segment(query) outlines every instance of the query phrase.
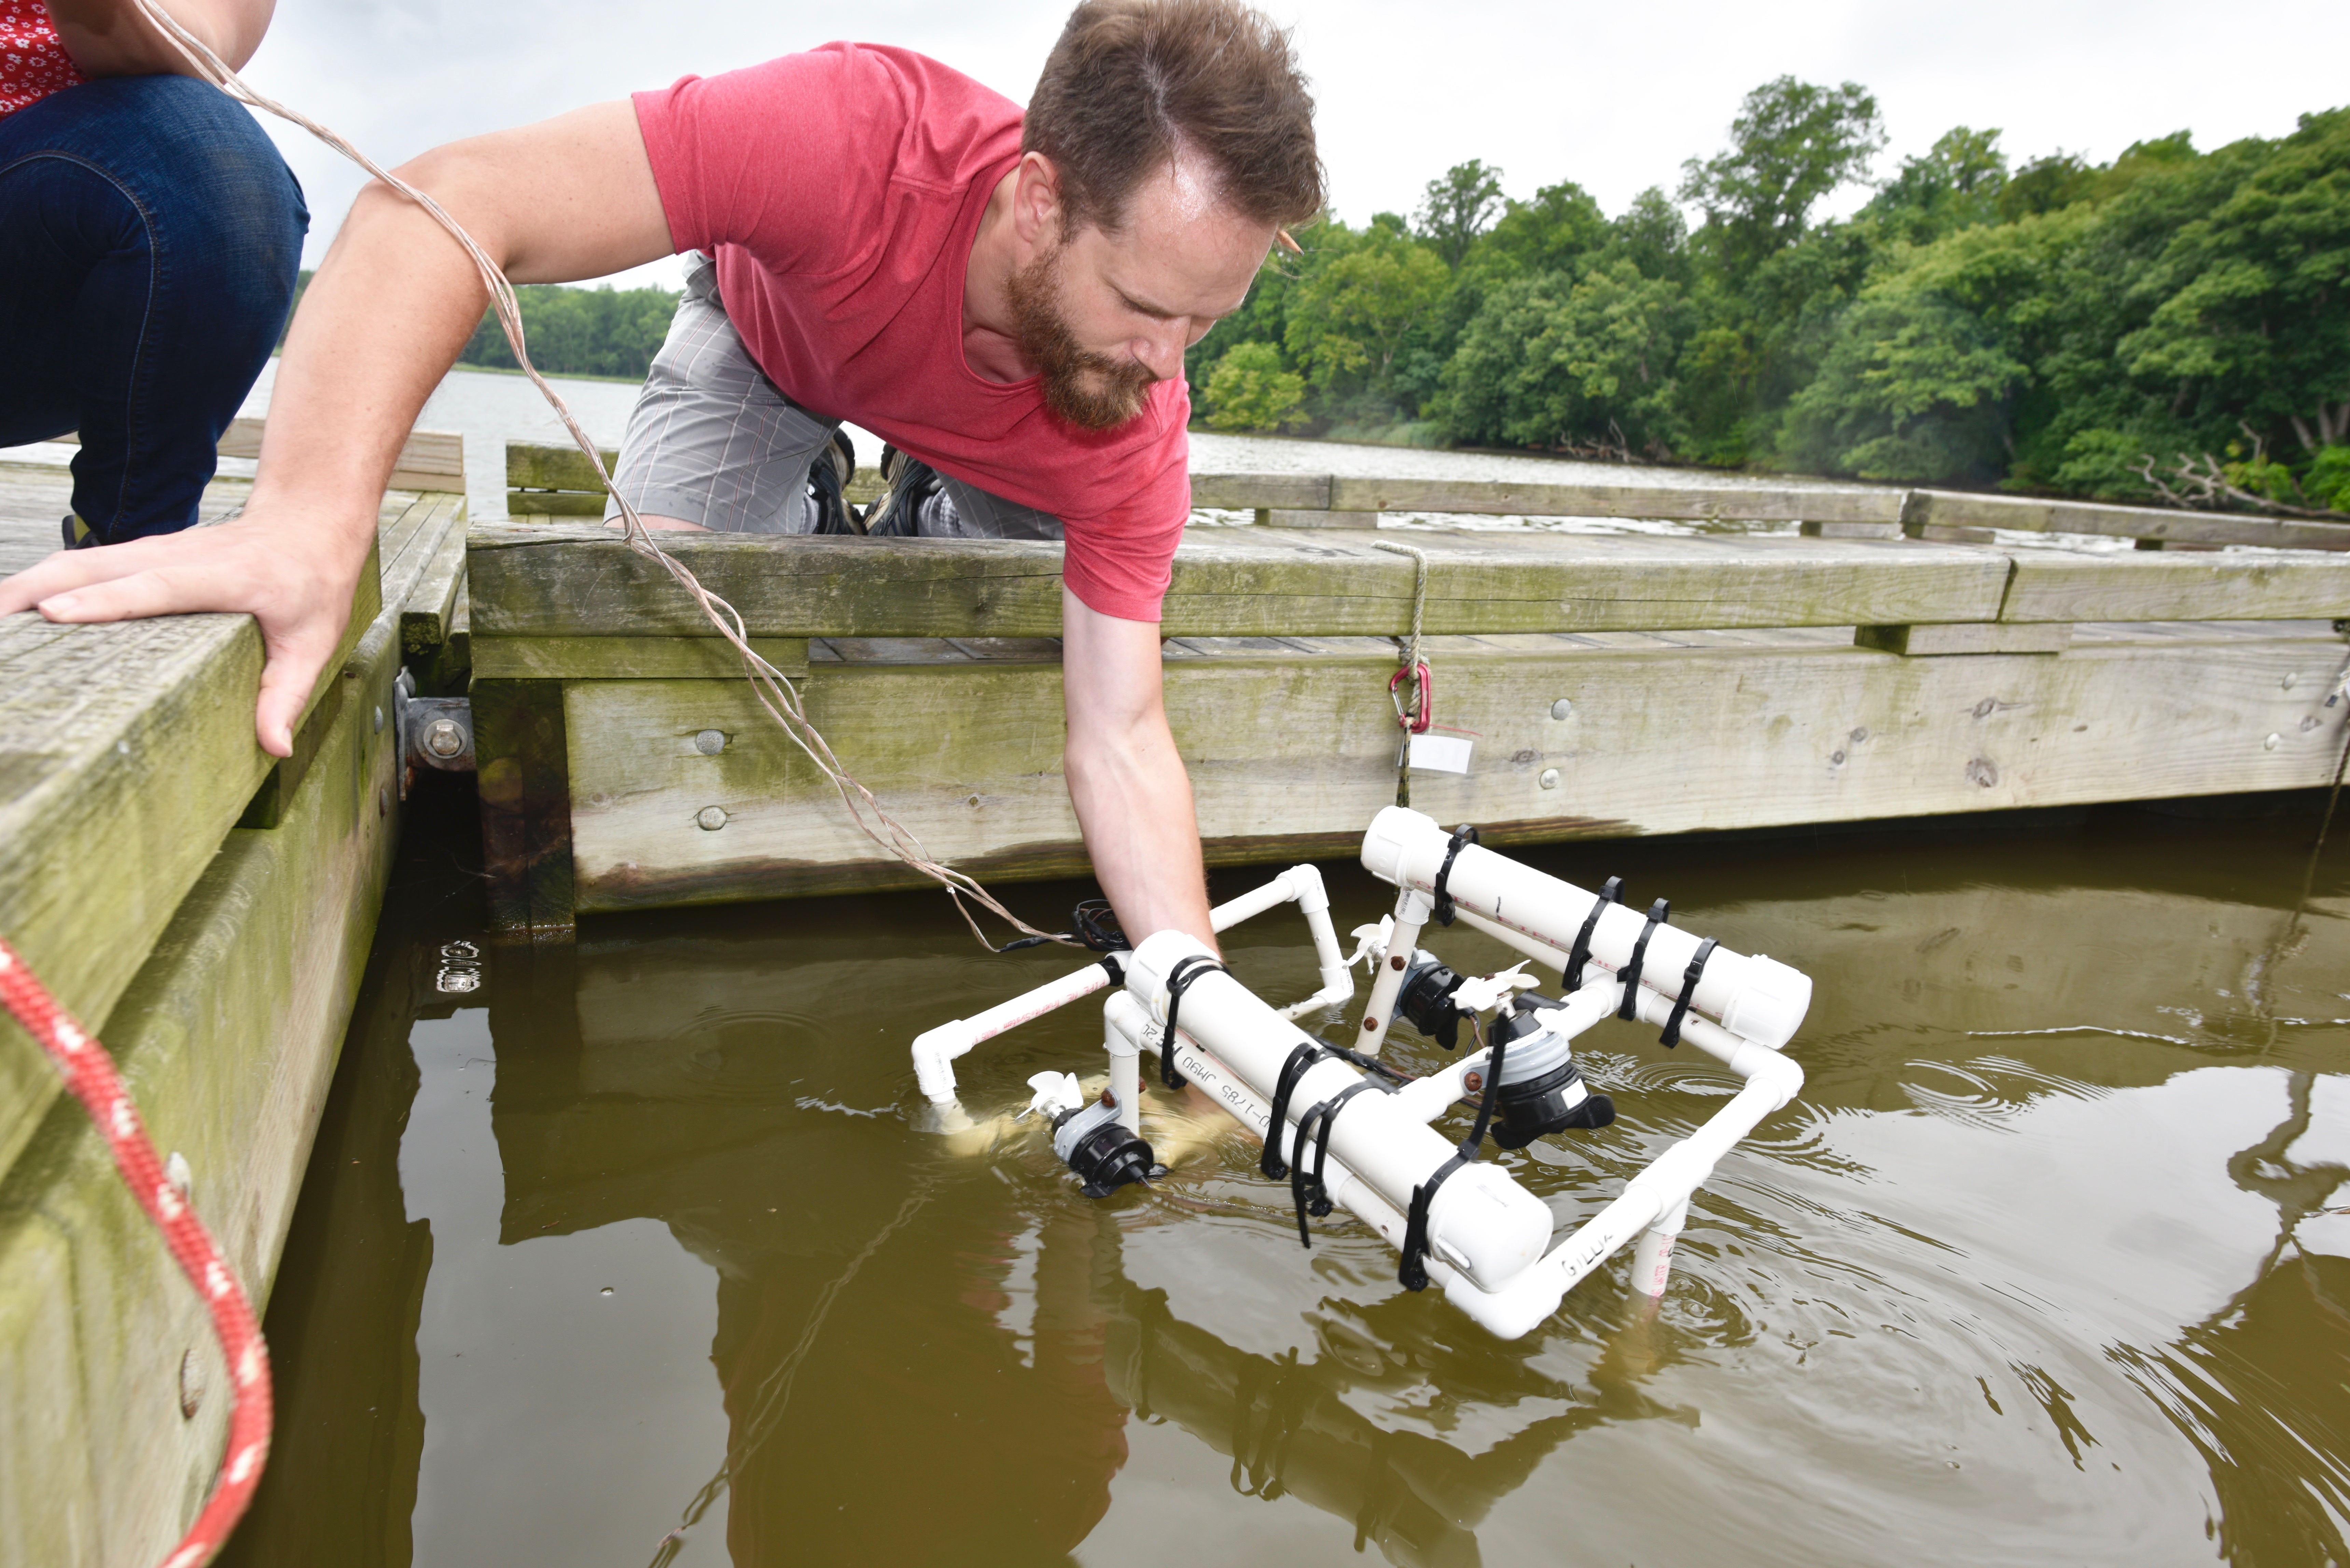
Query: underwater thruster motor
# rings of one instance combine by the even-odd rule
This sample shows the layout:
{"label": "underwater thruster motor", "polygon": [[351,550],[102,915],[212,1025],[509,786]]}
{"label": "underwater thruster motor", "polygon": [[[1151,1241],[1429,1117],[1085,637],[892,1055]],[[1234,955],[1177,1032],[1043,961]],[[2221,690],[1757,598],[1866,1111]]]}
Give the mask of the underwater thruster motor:
{"label": "underwater thruster motor", "polygon": [[1452,999],[1462,979],[1427,950],[1417,949],[1398,992],[1397,1008],[1388,1022],[1399,1016],[1408,1019],[1422,1034],[1449,1050],[1458,1049],[1460,1012]]}
{"label": "underwater thruster motor", "polygon": [[1148,1179],[1156,1168],[1152,1147],[1119,1122],[1116,1100],[1107,1091],[1092,1105],[1055,1114],[1051,1124],[1054,1151],[1081,1180],[1085,1196],[1099,1199],[1123,1185]]}
{"label": "underwater thruster motor", "polygon": [[[1595,1130],[1612,1124],[1616,1112],[1609,1096],[1588,1092],[1573,1057],[1569,1041],[1543,1025],[1536,1013],[1564,1004],[1528,993],[1516,999],[1512,1007],[1496,1017],[1488,1031],[1488,1040],[1497,1045],[1505,1041],[1492,1140],[1503,1148],[1520,1149],[1535,1138],[1571,1128]],[[1464,1086],[1479,1088],[1472,1073]]]}

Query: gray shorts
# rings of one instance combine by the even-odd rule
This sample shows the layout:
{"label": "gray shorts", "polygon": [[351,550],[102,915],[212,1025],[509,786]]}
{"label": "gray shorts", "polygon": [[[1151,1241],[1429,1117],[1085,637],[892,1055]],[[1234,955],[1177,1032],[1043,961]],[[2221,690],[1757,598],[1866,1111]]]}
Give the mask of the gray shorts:
{"label": "gray shorts", "polygon": [[[724,532],[808,534],[815,524],[806,480],[811,465],[840,421],[814,413],[791,400],[756,366],[718,297],[714,263],[702,253],[690,253],[685,293],[631,415],[619,455],[615,484],[639,513],[672,517]],[[1064,526],[1058,519],[941,474],[945,503],[921,508],[916,532],[926,536],[1060,540]],[[879,452],[858,454],[864,467],[879,463]],[[618,518],[618,504],[608,504],[607,521]]]}

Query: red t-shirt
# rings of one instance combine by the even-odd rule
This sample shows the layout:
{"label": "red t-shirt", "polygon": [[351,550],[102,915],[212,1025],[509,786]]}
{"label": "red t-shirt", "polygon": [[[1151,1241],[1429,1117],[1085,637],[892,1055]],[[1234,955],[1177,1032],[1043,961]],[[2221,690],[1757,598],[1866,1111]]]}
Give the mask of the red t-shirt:
{"label": "red t-shirt", "polygon": [[1188,389],[1180,377],[1156,385],[1141,415],[1111,431],[1081,431],[1047,413],[1038,380],[989,382],[970,369],[962,351],[963,289],[972,243],[991,193],[1017,161],[1023,113],[1015,104],[939,63],[903,49],[840,43],[636,97],[636,110],[675,244],[714,254],[724,306],[753,356],[778,387],[808,409],[864,426],[945,473],[1066,523],[1065,582],[1088,607],[1119,618],[1157,622],[1175,549],[1189,514]]}
{"label": "red t-shirt", "polygon": [[85,80],[59,39],[44,0],[0,0],[0,117],[5,117],[47,96]]}

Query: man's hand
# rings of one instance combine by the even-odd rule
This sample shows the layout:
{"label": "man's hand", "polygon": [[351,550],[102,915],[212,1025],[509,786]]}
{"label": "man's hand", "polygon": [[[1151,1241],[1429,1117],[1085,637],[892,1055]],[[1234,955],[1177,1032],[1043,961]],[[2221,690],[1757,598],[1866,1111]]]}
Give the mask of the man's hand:
{"label": "man's hand", "polygon": [[1068,786],[1095,871],[1130,939],[1138,942],[1160,929],[1180,929],[1215,950],[1191,789],[1165,717],[1158,624],[1118,619],[1094,611],[1064,588],[1064,675],[1067,735],[1065,765]]}
{"label": "man's hand", "polygon": [[341,639],[375,521],[370,512],[352,558],[352,529],[329,541],[319,527],[289,526],[268,514],[249,514],[233,523],[110,546],[61,552],[0,583],[0,616],[33,608],[57,624],[103,622],[192,611],[244,611],[258,619],[266,654],[256,710],[256,733],[263,750],[280,757],[290,756],[293,727]]}

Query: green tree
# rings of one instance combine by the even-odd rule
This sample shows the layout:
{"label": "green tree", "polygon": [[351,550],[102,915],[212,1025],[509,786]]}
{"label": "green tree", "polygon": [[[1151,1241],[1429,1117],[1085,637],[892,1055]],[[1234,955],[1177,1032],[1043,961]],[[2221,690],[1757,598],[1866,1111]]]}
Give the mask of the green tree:
{"label": "green tree", "polygon": [[1501,184],[1502,171],[1475,159],[1451,167],[1442,178],[1429,182],[1418,217],[1419,235],[1434,246],[1450,270],[1457,272],[1473,243],[1490,227],[1504,202]]}
{"label": "green tree", "polygon": [[1875,97],[1855,82],[1830,88],[1782,77],[1748,93],[1731,127],[1731,149],[1710,160],[1687,161],[1679,197],[1704,209],[1725,265],[1733,271],[1752,265],[1800,239],[1815,203],[1843,184],[1861,178],[1886,140]]}
{"label": "green tree", "polygon": [[[657,287],[621,290],[537,285],[515,290],[527,347],[535,366],[545,373],[642,378],[664,339],[681,296]],[[504,369],[519,368],[494,315],[487,313],[460,357],[461,363]]]}
{"label": "green tree", "polygon": [[2136,293],[2155,304],[2146,324],[2121,339],[2117,350],[2126,373],[2139,382],[2174,389],[2173,410],[2203,429],[2207,443],[2229,424],[2249,425],[2264,437],[2287,431],[2306,456],[2350,441],[2350,109],[2302,117],[2297,131],[2270,151],[2210,213],[2180,225],[2143,275]]}
{"label": "green tree", "polygon": [[1575,281],[1561,272],[1516,280],[1495,288],[1464,333],[1460,348],[1444,370],[1438,412],[1455,440],[1554,448],[1585,444],[1627,447],[1662,455],[1671,450],[1676,434],[1671,372],[1688,318],[1687,297],[1669,280],[1644,278],[1630,259],[1619,258]]}
{"label": "green tree", "polygon": [[1218,431],[1269,431],[1295,428],[1309,421],[1302,410],[1305,390],[1304,379],[1284,366],[1279,349],[1270,342],[1250,341],[1232,346],[1216,363],[1208,379],[1206,424]]}
{"label": "green tree", "polygon": [[1283,346],[1314,389],[1327,393],[1357,389],[1386,397],[1396,358],[1411,330],[1444,296],[1451,283],[1449,270],[1432,249],[1409,236],[1394,214],[1381,214],[1360,236],[1331,224],[1323,255],[1315,259],[1289,297]]}
{"label": "green tree", "polygon": [[2000,199],[2008,177],[2007,160],[1997,145],[1999,130],[1979,131],[1960,125],[1945,133],[1924,156],[1908,159],[1863,211],[1862,221],[1880,223],[1889,238],[1910,244],[1929,243],[1964,227],[2001,221]]}

